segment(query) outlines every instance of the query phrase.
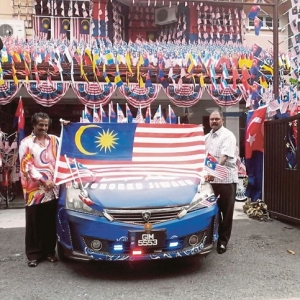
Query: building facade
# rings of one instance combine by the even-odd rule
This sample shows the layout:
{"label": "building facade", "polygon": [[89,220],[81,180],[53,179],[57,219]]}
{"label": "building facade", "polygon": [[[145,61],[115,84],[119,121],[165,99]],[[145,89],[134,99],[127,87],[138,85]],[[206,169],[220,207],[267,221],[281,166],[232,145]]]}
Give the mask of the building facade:
{"label": "building facade", "polygon": [[[0,37],[13,36],[25,41],[34,39],[38,37],[46,40],[57,39],[68,39],[72,44],[74,40],[82,39],[91,44],[98,38],[107,38],[115,43],[122,41],[128,42],[137,40],[169,42],[191,43],[208,40],[208,45],[222,39],[228,42],[239,43],[251,47],[255,43],[262,48],[273,52],[273,26],[277,23],[279,29],[278,40],[279,51],[285,53],[289,47],[288,7],[288,2],[279,7],[279,18],[278,22],[273,19],[272,8],[265,7],[259,11],[258,17],[261,21],[259,35],[255,34],[255,22],[247,17],[252,7],[228,1],[208,4],[202,4],[196,1],[164,1],[172,4],[164,7],[155,6],[156,1],[139,1],[135,6],[131,0],[110,1],[104,0],[84,1],[62,0],[37,0],[34,6],[30,0],[12,0],[12,6],[3,6],[0,13]],[[13,101],[5,105],[0,105],[2,127],[10,131],[13,117],[19,96],[22,96],[26,115],[28,118],[34,111],[41,110],[45,111],[55,118],[63,117],[74,121],[79,121],[83,107],[75,92],[70,88],[59,102],[53,106],[44,106],[35,102],[23,86]],[[190,122],[203,124],[208,131],[208,117],[210,110],[220,107],[207,90],[202,93],[200,101],[190,107],[178,107],[172,103],[176,116],[184,116],[188,111]],[[226,126],[234,132],[238,140],[242,145],[243,141],[246,108],[246,98],[234,105],[222,107],[226,117]],[[160,103],[165,111],[170,101],[161,88],[152,108],[154,112]],[[114,103],[125,104],[126,100],[117,88],[110,98]],[[167,8],[168,13],[167,18],[161,8]]]}

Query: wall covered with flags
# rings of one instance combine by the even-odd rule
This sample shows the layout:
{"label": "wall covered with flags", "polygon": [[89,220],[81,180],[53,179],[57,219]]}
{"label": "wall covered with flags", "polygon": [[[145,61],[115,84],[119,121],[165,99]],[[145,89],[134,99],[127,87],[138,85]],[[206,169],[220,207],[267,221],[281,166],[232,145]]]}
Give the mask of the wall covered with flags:
{"label": "wall covered with flags", "polygon": [[[219,5],[188,2],[169,3],[176,5],[177,19],[174,23],[159,26],[154,24],[155,7],[152,2],[128,6],[114,0],[110,1],[37,0],[34,7],[33,26],[35,34],[33,39],[26,40],[3,37],[4,46],[1,52],[0,81],[0,104],[10,103],[23,86],[34,100],[41,105],[48,107],[55,105],[64,97],[68,89],[72,88],[81,103],[91,108],[95,105],[106,105],[117,88],[127,102],[136,108],[149,106],[157,97],[159,90],[163,90],[166,96],[174,105],[182,107],[191,107],[201,99],[205,90],[218,106],[231,106],[239,104],[242,100],[246,102],[246,107],[255,109],[264,104],[269,106],[269,116],[275,115],[279,108],[281,113],[298,108],[298,100],[294,90],[286,87],[285,76],[295,61],[292,53],[279,53],[281,89],[280,99],[273,99],[272,88],[274,54],[256,44],[249,46],[243,44],[243,22],[247,17],[242,7],[238,5],[233,8],[229,4]],[[257,19],[260,8],[254,5],[247,16],[253,20]]]}

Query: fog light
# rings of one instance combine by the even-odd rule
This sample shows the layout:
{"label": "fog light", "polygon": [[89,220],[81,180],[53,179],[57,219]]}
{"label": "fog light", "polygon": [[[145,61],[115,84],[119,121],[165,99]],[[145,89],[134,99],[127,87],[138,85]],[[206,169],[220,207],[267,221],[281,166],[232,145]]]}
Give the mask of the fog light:
{"label": "fog light", "polygon": [[91,243],[91,247],[92,249],[97,251],[101,250],[102,246],[102,245],[101,241],[97,240],[93,240]]}
{"label": "fog light", "polygon": [[170,242],[169,246],[170,248],[173,247],[177,247],[179,243],[177,242]]}
{"label": "fog light", "polygon": [[119,244],[115,245],[114,246],[114,250],[117,251],[122,251],[123,249],[123,245]]}
{"label": "fog light", "polygon": [[190,236],[189,240],[189,244],[192,246],[196,245],[196,243],[197,245],[199,241],[197,235],[194,235]]}

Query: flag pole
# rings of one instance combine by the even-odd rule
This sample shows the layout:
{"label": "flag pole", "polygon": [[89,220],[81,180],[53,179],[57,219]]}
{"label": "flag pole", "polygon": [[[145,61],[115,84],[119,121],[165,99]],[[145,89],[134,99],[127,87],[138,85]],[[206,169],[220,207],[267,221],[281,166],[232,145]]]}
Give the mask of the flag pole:
{"label": "flag pole", "polygon": [[111,122],[111,118],[112,106],[112,102],[110,102],[109,107],[109,124]]}
{"label": "flag pole", "polygon": [[99,118],[100,116],[100,122],[103,123],[103,108],[101,103],[99,108],[100,110],[99,114],[100,114]]}
{"label": "flag pole", "polygon": [[159,105],[160,118],[160,122],[159,122],[161,125],[162,121],[162,114],[161,105]]}
{"label": "flag pole", "polygon": [[117,112],[117,117],[116,115],[117,119],[117,123],[119,123],[119,103],[116,103],[117,109],[116,108]]}
{"label": "flag pole", "polygon": [[93,123],[95,119],[95,114],[96,106],[94,103],[93,112]]}

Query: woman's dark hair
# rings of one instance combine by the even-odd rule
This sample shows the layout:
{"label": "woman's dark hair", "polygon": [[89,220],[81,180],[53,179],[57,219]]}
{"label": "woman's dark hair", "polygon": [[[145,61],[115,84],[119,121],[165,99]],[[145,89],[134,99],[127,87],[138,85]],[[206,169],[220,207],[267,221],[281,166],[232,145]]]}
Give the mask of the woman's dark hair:
{"label": "woman's dark hair", "polygon": [[38,119],[48,119],[49,121],[49,125],[51,124],[51,120],[48,114],[47,113],[39,112],[37,114],[36,112],[33,116],[32,114],[31,121],[32,125],[34,126],[38,123]]}

